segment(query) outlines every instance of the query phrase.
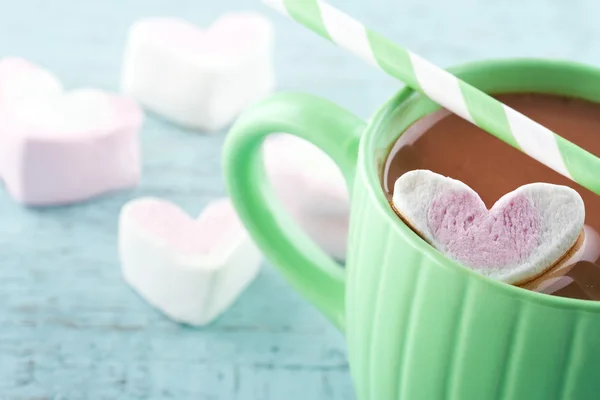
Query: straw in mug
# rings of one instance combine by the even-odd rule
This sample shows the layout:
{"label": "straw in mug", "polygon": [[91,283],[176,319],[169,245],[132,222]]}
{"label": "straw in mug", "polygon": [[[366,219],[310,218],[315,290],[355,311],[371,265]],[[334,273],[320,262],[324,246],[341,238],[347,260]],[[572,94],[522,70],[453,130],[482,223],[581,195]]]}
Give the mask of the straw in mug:
{"label": "straw in mug", "polygon": [[330,5],[320,0],[262,0],[267,4],[341,47],[403,82],[411,88],[424,94],[442,106],[554,170],[595,193],[600,195],[600,159],[541,125],[426,60],[366,27],[358,21]]}

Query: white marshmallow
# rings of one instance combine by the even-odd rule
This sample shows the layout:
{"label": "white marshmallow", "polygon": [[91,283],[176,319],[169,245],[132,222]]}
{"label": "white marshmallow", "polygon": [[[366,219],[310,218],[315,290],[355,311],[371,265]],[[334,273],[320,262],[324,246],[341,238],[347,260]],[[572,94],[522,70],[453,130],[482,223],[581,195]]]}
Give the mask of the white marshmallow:
{"label": "white marshmallow", "polygon": [[584,261],[591,263],[595,263],[600,256],[600,236],[595,229],[585,224],[583,231],[583,242],[580,247],[567,257],[559,262],[551,271],[532,281],[522,286],[528,289],[544,293],[551,294],[565,287],[575,281],[570,277],[565,275],[577,262]]}
{"label": "white marshmallow", "polygon": [[343,175],[335,163],[323,152],[314,145],[296,136],[285,134],[279,134],[268,137],[264,144],[263,153],[266,171],[276,193],[295,220],[306,233],[328,253],[337,259],[344,260],[346,255],[346,245],[350,207],[348,193]]}
{"label": "white marshmallow", "polygon": [[274,33],[271,22],[257,13],[230,13],[216,20],[208,30],[204,31],[185,21],[172,18],[141,19],[131,27],[125,53],[122,86],[124,92],[131,95],[151,110],[179,124],[190,128],[212,131],[221,129],[232,121],[244,108],[273,91],[275,84],[275,77],[272,59]]}
{"label": "white marshmallow", "polygon": [[200,326],[208,324],[224,312],[254,279],[259,271],[262,257],[240,222],[229,199],[219,200],[208,205],[196,221],[191,218],[175,205],[166,201],[153,198],[141,198],[127,203],[121,210],[119,228],[119,250],[124,278],[144,299],[175,321]]}

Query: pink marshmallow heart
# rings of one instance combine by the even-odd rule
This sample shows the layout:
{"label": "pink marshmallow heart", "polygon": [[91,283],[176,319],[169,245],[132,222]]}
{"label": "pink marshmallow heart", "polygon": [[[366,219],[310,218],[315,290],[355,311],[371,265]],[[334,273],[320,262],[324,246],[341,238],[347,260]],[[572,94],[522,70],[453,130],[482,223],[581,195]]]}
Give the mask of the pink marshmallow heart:
{"label": "pink marshmallow heart", "polygon": [[289,134],[279,134],[268,137],[263,146],[263,154],[266,171],[276,194],[282,201],[287,211],[291,213],[294,219],[307,234],[328,253],[337,259],[344,260],[346,255],[346,244],[350,209],[348,192],[344,178],[339,168],[323,151],[305,140]]}
{"label": "pink marshmallow heart", "polygon": [[121,211],[119,229],[119,248],[124,278],[148,302],[174,320],[194,325],[205,325],[224,312],[253,280],[258,273],[261,261],[260,253],[246,232],[229,200],[225,199],[213,202],[206,207],[198,219],[194,220],[176,206],[166,201],[153,198],[143,198],[128,202]]}
{"label": "pink marshmallow heart", "polygon": [[573,248],[583,229],[585,214],[583,201],[576,191],[568,187],[541,183],[525,185],[499,199],[489,211],[477,193],[462,182],[424,170],[417,170],[406,173],[397,180],[394,187],[393,205],[403,219],[431,244],[452,258],[488,276],[513,284],[524,283],[544,273]]}
{"label": "pink marshmallow heart", "polygon": [[211,131],[219,130],[231,122],[247,106],[272,92],[275,85],[274,69],[272,60],[273,40],[273,29],[270,21],[258,13],[243,12],[225,14],[214,22],[208,29],[201,29],[181,19],[169,18],[151,18],[138,21],[131,27],[125,53],[122,81],[123,92],[130,94],[148,108],[174,122],[190,128]]}
{"label": "pink marshmallow heart", "polygon": [[50,205],[71,203],[85,200],[112,191],[137,185],[141,172],[141,165],[138,134],[144,114],[133,100],[96,90],[84,88],[65,92],[57,78],[49,72],[22,59],[16,58],[7,58],[0,61],[0,132],[3,142],[0,152],[0,174],[9,193],[18,201],[28,205]]}
{"label": "pink marshmallow heart", "polygon": [[278,191],[280,186],[290,190],[281,190],[281,195],[286,197],[286,202],[295,202],[302,208],[317,215],[348,215],[350,209],[348,192],[344,178],[339,168],[332,159],[312,143],[290,134],[278,134],[268,137],[263,146],[263,153],[266,171]]}
{"label": "pink marshmallow heart", "polygon": [[482,265],[497,267],[522,261],[528,257],[531,252],[538,244],[540,237],[540,227],[539,214],[530,201],[523,195],[515,195],[509,201],[497,204],[490,210],[486,208],[482,201],[476,193],[464,191],[449,191],[439,195],[430,206],[427,216],[428,227],[437,242],[443,246],[447,252],[466,264],[471,266]]}

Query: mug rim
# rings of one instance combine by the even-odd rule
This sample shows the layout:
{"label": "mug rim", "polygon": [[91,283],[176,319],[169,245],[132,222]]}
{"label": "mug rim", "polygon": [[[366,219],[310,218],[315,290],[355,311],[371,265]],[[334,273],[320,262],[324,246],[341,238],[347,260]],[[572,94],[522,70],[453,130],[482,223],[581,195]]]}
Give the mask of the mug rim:
{"label": "mug rim", "polygon": [[[380,183],[379,169],[376,158],[376,139],[385,131],[382,126],[387,125],[399,108],[409,102],[427,99],[424,95],[408,87],[404,87],[382,105],[373,115],[363,133],[360,143],[359,152],[360,168],[364,168],[366,185],[372,200],[398,234],[414,248],[432,260],[441,268],[448,268],[459,274],[463,274],[466,279],[479,280],[480,284],[485,285],[503,295],[554,308],[564,308],[574,310],[600,313],[600,301],[576,299],[550,295],[521,288],[483,275],[450,258],[436,249],[419,236],[402,221],[392,209]],[[471,74],[491,68],[497,69],[508,68],[536,69],[549,68],[557,72],[570,73],[593,76],[600,81],[600,68],[570,61],[526,58],[511,58],[507,59],[493,59],[466,63],[447,69],[461,78],[466,74]],[[398,133],[391,142],[387,144],[385,159],[387,159],[391,147],[407,129],[399,129]],[[596,102],[600,105],[600,96]],[[559,94],[556,90],[553,94]],[[426,116],[420,116],[418,120]]]}

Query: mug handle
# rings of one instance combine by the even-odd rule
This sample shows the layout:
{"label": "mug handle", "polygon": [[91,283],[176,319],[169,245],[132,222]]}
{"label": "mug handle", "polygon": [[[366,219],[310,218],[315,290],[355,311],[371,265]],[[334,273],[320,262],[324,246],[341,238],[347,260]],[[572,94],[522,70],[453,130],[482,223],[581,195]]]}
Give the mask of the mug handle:
{"label": "mug handle", "polygon": [[356,168],[360,136],[366,125],[363,121],[348,111],[324,99],[311,95],[299,93],[278,93],[256,104],[241,115],[231,129],[224,145],[224,171],[228,192],[239,216],[257,245],[265,255],[297,290],[310,301],[340,330],[344,330],[344,309],[345,273],[341,267],[309,238],[293,221],[276,197],[266,176],[261,150],[263,141],[269,134],[278,133],[292,134],[313,143],[331,157],[341,170],[351,194]]}

